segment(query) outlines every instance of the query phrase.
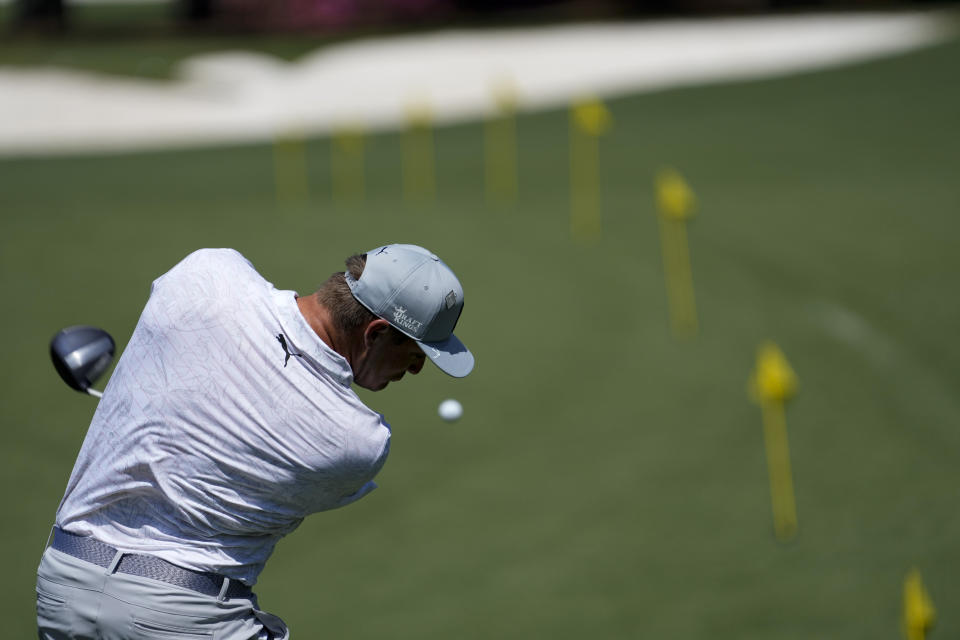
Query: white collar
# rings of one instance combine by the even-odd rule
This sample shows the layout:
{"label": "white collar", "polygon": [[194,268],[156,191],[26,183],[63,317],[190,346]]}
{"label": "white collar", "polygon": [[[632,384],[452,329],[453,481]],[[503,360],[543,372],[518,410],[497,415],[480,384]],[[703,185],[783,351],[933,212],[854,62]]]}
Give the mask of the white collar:
{"label": "white collar", "polygon": [[349,388],[353,380],[352,370],[347,360],[324,342],[310,326],[302,314],[296,301],[297,293],[289,290],[274,290],[273,293],[282,327],[287,339],[298,353],[308,359],[314,366],[327,374],[344,386]]}

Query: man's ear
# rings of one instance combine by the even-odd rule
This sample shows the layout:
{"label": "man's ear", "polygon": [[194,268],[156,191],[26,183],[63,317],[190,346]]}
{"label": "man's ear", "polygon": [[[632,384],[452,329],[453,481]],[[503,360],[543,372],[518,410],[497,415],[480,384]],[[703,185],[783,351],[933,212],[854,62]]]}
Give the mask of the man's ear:
{"label": "man's ear", "polygon": [[371,346],[375,341],[388,334],[390,326],[389,322],[381,318],[376,318],[367,325],[364,331],[364,342],[366,347]]}

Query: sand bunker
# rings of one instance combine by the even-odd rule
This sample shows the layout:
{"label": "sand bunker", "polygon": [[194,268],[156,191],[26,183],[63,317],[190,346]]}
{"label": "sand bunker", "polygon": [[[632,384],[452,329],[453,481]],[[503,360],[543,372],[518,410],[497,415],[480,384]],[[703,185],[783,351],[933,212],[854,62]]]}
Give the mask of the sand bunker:
{"label": "sand bunker", "polygon": [[950,21],[941,12],[829,15],[577,25],[529,30],[459,31],[354,42],[325,48],[292,64],[246,52],[225,52],[186,60],[173,83],[120,78],[66,70],[0,68],[0,155],[27,155],[208,145],[214,143],[267,140],[285,132],[322,133],[347,124],[379,129],[402,126],[412,107],[427,107],[438,122],[480,118],[494,109],[496,92],[514,92],[520,110],[556,107],[584,94],[607,96],[712,82],[768,77],[900,53],[951,37]]}

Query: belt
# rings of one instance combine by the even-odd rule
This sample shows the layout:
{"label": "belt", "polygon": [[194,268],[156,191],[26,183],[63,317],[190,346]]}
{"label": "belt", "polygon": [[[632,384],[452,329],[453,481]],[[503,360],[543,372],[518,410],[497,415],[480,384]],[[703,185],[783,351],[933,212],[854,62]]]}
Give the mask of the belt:
{"label": "belt", "polygon": [[[251,588],[238,580],[232,580],[219,574],[195,571],[179,567],[156,557],[137,554],[123,554],[115,568],[116,572],[154,579],[214,597],[227,598],[249,597],[253,594]],[[55,527],[52,545],[54,549],[104,568],[111,568],[119,551],[113,547],[88,536],[80,536]]]}

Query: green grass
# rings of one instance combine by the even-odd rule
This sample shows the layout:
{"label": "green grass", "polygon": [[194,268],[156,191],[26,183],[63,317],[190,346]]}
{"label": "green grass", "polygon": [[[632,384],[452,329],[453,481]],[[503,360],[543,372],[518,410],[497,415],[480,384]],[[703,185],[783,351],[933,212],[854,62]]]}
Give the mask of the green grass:
{"label": "green grass", "polygon": [[[401,198],[401,136],[386,134],[369,141],[367,201],[335,207],[328,198],[328,142],[309,141],[312,199],[300,205],[277,206],[273,189],[271,147],[247,146],[180,152],[0,161],[0,289],[6,366],[0,373],[6,443],[1,452],[7,575],[0,594],[9,637],[31,637],[34,567],[95,403],[64,388],[46,358],[47,339],[60,327],[77,323],[101,324],[124,345],[148,294],[150,281],[195,247],[229,245],[242,251],[278,286],[309,292],[350,253],[390,241],[418,242],[436,250],[462,277],[469,301],[457,332],[478,356],[475,373],[458,382],[431,369],[380,394],[363,394],[394,426],[393,452],[374,495],[347,509],[314,516],[279,546],[258,587],[262,605],[287,619],[297,638],[487,638],[870,639],[899,637],[900,586],[909,567],[919,566],[941,615],[934,639],[960,636],[953,605],[960,600],[960,514],[957,507],[960,401],[960,300],[956,295],[960,87],[951,80],[960,61],[960,41],[903,57],[786,79],[674,91],[613,101],[615,131],[602,141],[604,234],[599,244],[578,244],[569,238],[565,113],[552,112],[520,118],[522,200],[512,209],[484,205],[480,125],[466,124],[437,132],[440,196],[434,207],[408,207]],[[802,390],[787,412],[801,532],[791,544],[773,539],[759,411],[744,391],[756,345],[767,338],[777,340],[799,375]],[[695,341],[677,342],[670,337],[651,178],[664,162],[683,170],[702,203],[689,232],[702,332]],[[462,400],[467,414],[457,425],[439,422],[435,406],[448,395]]]}

